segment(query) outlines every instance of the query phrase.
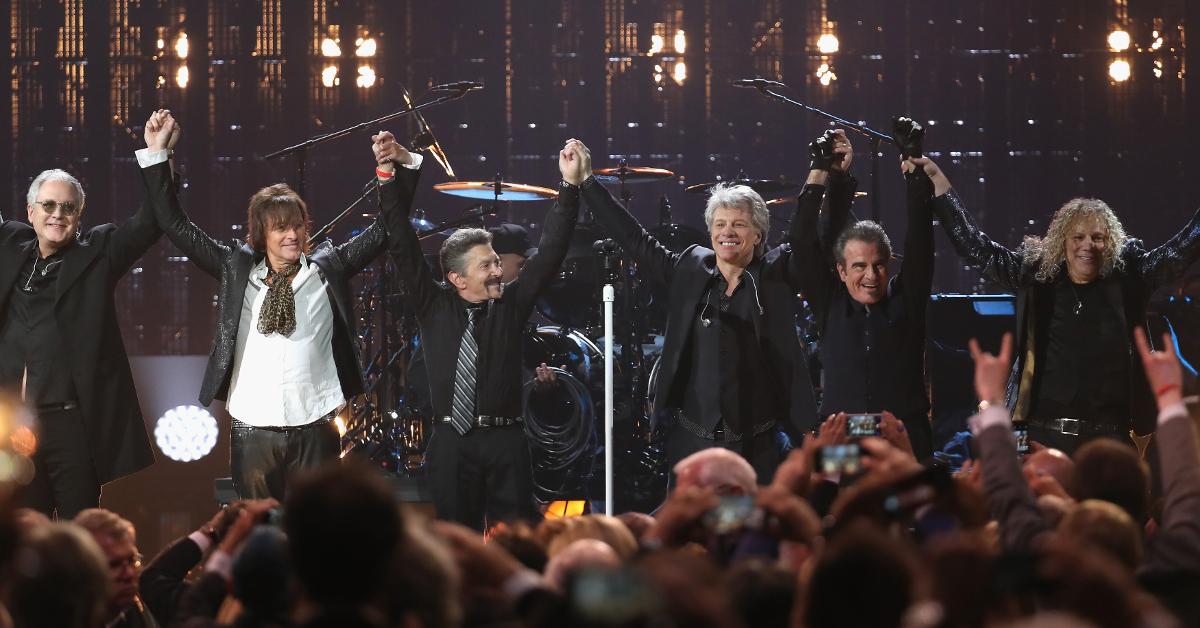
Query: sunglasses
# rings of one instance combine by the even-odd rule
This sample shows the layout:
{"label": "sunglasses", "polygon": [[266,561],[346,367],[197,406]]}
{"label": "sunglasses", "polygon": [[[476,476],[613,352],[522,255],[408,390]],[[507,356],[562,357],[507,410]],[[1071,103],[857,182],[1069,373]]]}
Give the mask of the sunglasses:
{"label": "sunglasses", "polygon": [[40,206],[43,211],[49,215],[54,214],[57,209],[61,208],[64,214],[69,215],[75,215],[79,213],[80,209],[74,202],[58,202],[54,200],[45,200],[43,201],[36,201],[35,204]]}

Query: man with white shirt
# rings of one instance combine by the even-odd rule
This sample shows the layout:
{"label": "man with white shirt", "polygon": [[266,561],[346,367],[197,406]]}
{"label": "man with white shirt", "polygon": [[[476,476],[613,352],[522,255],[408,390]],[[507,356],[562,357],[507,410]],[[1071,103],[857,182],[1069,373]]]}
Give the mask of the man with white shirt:
{"label": "man with white shirt", "polygon": [[[160,185],[152,199],[160,228],[195,264],[220,281],[218,321],[212,351],[199,396],[205,406],[215,398],[227,400],[227,408],[234,420],[231,435],[231,469],[236,490],[241,498],[284,498],[289,474],[298,469],[315,467],[340,456],[340,437],[332,419],[345,402],[365,390],[356,335],[350,279],[387,249],[389,234],[382,216],[350,241],[336,246],[324,241],[311,250],[308,241],[309,216],[304,201],[284,183],[261,189],[250,198],[245,242],[221,242],[209,236],[188,219],[172,190]],[[403,149],[387,132],[372,137],[381,212],[399,212],[402,205],[412,204],[422,158]]]}

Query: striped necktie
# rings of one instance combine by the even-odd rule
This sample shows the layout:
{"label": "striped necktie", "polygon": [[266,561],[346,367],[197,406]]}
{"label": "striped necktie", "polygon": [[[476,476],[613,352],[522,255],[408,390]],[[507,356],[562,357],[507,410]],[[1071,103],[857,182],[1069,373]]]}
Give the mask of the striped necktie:
{"label": "striped necktie", "polygon": [[480,312],[480,308],[468,308],[468,322],[462,337],[456,368],[453,394],[451,424],[460,435],[464,435],[474,427],[478,346],[473,333],[476,318]]}

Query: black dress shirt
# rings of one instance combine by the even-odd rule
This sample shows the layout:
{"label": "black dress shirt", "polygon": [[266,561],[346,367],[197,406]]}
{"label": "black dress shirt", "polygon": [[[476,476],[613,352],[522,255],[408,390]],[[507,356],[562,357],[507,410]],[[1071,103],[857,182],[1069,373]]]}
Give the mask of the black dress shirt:
{"label": "black dress shirt", "polygon": [[[512,417],[522,416],[522,360],[523,330],[535,304],[537,294],[559,270],[566,253],[578,214],[579,194],[577,186],[562,186],[557,202],[545,220],[537,253],[527,261],[519,277],[505,286],[502,297],[484,303],[482,315],[476,316],[474,332],[479,348],[476,366],[476,415]],[[406,217],[401,224],[388,232],[398,234],[392,245],[400,276],[404,278],[411,305],[417,314],[427,367],[434,415],[439,418],[451,415],[454,381],[461,340],[467,324],[467,308],[471,305],[459,296],[456,290],[436,277],[423,254],[416,234]]]}
{"label": "black dress shirt", "polygon": [[685,359],[691,383],[718,382],[718,386],[704,385],[689,385],[684,392],[684,418],[700,428],[703,437],[711,437],[714,429],[719,426],[736,436],[751,436],[787,417],[787,409],[782,406],[778,383],[767,368],[767,355],[760,343],[766,341],[756,332],[754,320],[759,308],[755,280],[749,271],[745,272],[732,294],[727,295],[728,283],[723,274],[717,271],[705,298],[701,300],[701,311],[693,323],[693,341],[687,349]]}
{"label": "black dress shirt", "polygon": [[63,370],[61,335],[54,316],[56,296],[56,284],[63,259],[61,251],[43,259],[34,245],[31,255],[23,262],[12,290],[7,313],[0,325],[0,372],[0,387],[18,392],[24,376],[26,399],[36,405],[77,401],[69,372]]}
{"label": "black dress shirt", "polygon": [[1050,319],[1038,326],[1048,330],[1047,341],[1039,344],[1044,354],[1037,357],[1044,366],[1035,382],[1036,390],[1031,416],[1042,419],[1075,418],[1122,426],[1127,425],[1129,406],[1129,357],[1120,312],[1105,298],[1103,281],[1095,281],[1085,284],[1075,284],[1064,276],[1054,286],[1054,304]]}

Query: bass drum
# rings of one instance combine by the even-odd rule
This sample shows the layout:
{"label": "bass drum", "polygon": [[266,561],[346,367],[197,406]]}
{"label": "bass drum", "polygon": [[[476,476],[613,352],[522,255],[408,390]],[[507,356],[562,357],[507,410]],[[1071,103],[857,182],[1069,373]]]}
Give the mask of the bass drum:
{"label": "bass drum", "polygon": [[604,373],[602,349],[584,334],[578,330],[554,325],[538,326],[524,337],[524,356],[526,368],[532,371],[543,363],[553,367],[563,367],[565,371],[589,390],[602,389]]}

